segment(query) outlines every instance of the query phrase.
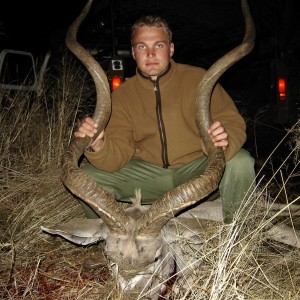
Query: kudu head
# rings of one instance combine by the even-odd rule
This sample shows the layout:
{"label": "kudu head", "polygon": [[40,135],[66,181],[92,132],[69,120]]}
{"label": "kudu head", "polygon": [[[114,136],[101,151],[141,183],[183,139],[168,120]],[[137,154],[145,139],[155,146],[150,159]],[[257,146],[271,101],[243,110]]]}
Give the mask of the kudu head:
{"label": "kudu head", "polygon": [[[222,74],[232,65],[250,52],[254,45],[255,32],[253,23],[246,0],[241,0],[246,26],[246,33],[241,44],[218,60],[206,73],[198,88],[195,103],[196,118],[200,136],[203,141],[208,153],[208,165],[204,173],[199,175],[164,195],[158,199],[147,209],[141,206],[139,196],[135,199],[132,207],[124,210],[122,204],[117,202],[114,198],[88,177],[78,166],[78,161],[84,152],[92,142],[91,138],[75,138],[70,144],[63,157],[62,179],[66,187],[92,208],[99,216],[100,220],[87,220],[82,223],[70,221],[68,230],[59,226],[54,230],[43,228],[47,232],[59,234],[70,240],[82,244],[92,243],[100,239],[106,239],[106,255],[118,266],[123,282],[128,277],[132,278],[130,284],[142,286],[136,279],[135,275],[143,269],[149,271],[150,266],[156,268],[158,259],[163,255],[161,231],[164,225],[178,213],[198,202],[218,188],[219,182],[223,173],[225,163],[223,149],[215,147],[211,141],[207,131],[211,123],[210,108],[210,97],[216,83]],[[97,101],[94,118],[98,123],[98,134],[104,129],[108,121],[111,108],[110,91],[106,75],[91,55],[77,42],[76,37],[79,26],[88,13],[92,4],[92,0],[88,0],[87,4],[74,22],[69,28],[66,39],[66,44],[69,49],[85,66],[93,78],[97,93]],[[90,225],[89,233],[82,233],[78,234],[75,241],[74,227],[77,223],[78,231],[87,229]]]}

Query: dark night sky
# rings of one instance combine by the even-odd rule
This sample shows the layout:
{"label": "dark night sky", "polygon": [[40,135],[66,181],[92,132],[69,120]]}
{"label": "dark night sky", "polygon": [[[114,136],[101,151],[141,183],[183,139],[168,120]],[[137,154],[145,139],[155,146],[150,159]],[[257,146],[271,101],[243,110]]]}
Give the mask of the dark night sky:
{"label": "dark night sky", "polygon": [[[51,40],[59,28],[63,29],[72,21],[73,17],[80,9],[80,5],[75,7],[73,3],[71,7],[66,8],[66,1],[52,0],[45,0],[41,1],[35,0],[30,0],[26,1],[20,0],[9,0],[5,2],[2,1],[0,13],[0,31],[2,34],[0,38],[1,46],[0,48],[18,48],[18,50],[44,49],[50,46]],[[81,1],[71,1],[74,3],[80,4]]]}

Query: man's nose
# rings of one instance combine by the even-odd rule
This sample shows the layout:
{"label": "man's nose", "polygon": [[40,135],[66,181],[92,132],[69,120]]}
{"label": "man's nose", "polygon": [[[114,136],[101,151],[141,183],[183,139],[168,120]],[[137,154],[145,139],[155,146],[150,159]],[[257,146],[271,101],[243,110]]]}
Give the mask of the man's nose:
{"label": "man's nose", "polygon": [[149,47],[148,50],[147,56],[150,57],[154,57],[156,54],[155,48],[151,47]]}

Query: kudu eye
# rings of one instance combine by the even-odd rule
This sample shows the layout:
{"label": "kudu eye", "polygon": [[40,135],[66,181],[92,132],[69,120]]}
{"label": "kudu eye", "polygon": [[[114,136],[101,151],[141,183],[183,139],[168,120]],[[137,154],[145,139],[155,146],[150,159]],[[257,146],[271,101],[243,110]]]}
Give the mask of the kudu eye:
{"label": "kudu eye", "polygon": [[161,259],[162,255],[162,250],[160,247],[156,252],[154,262],[156,262]]}
{"label": "kudu eye", "polygon": [[161,255],[157,256],[156,256],[154,260],[154,262],[156,262],[160,259]]}

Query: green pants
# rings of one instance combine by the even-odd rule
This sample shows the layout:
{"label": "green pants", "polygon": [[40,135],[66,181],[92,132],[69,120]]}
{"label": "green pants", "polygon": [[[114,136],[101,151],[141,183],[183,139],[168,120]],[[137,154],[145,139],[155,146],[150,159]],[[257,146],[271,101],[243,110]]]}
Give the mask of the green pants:
{"label": "green pants", "polygon": [[[207,164],[207,158],[203,157],[195,160],[178,169],[167,169],[153,165],[138,159],[133,159],[118,172],[111,173],[99,170],[90,164],[85,165],[81,168],[85,172],[105,190],[114,196],[117,201],[130,202],[130,198],[134,197],[136,189],[141,189],[142,197],[142,204],[150,204],[165,193],[199,174],[203,172]],[[224,222],[228,223],[232,221],[233,216],[240,206],[246,194],[255,180],[254,164],[254,160],[246,150],[242,149],[230,161],[226,162],[225,170],[219,186],[219,190],[211,195],[209,198],[216,198],[220,196],[222,200]],[[81,201],[80,201],[87,218],[100,218],[91,208]]]}

